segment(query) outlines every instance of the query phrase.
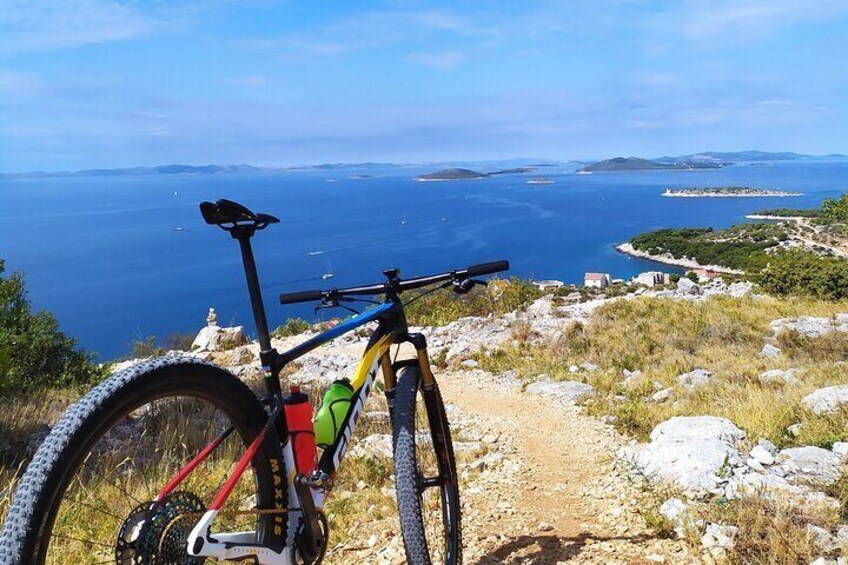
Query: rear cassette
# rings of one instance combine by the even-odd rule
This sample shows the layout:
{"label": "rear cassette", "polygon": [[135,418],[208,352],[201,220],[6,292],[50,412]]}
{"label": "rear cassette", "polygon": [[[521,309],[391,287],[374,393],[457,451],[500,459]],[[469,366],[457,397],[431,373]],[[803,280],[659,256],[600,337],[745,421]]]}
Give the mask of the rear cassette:
{"label": "rear cassette", "polygon": [[187,541],[192,529],[206,508],[200,498],[190,492],[178,491],[157,502],[145,503],[137,507],[124,522],[118,537],[116,548],[116,561],[118,565],[202,565],[204,558],[190,556],[187,552]]}

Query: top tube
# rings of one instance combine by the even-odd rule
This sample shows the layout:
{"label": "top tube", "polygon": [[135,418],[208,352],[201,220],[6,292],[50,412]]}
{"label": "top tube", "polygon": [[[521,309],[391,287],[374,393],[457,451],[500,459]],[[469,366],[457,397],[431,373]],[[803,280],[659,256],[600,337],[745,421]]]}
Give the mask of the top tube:
{"label": "top tube", "polygon": [[386,312],[397,305],[392,302],[386,302],[344,321],[322,333],[319,334],[281,354],[282,359],[287,363],[308,353],[316,348],[364,325],[377,319]]}

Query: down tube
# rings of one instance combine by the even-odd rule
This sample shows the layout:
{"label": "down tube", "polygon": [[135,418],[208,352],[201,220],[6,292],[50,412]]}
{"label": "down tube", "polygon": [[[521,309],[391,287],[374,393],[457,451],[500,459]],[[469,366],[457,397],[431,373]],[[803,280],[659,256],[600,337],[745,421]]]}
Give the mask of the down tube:
{"label": "down tube", "polygon": [[[380,363],[381,357],[385,354],[392,342],[390,334],[382,334],[379,330],[372,337],[351,383],[356,391],[355,401],[352,405],[343,424],[342,431],[333,445],[324,452],[319,463],[319,468],[331,477],[335,475],[344,456],[364,405],[370,394]],[[320,506],[323,502],[323,493],[316,500],[316,505]]]}

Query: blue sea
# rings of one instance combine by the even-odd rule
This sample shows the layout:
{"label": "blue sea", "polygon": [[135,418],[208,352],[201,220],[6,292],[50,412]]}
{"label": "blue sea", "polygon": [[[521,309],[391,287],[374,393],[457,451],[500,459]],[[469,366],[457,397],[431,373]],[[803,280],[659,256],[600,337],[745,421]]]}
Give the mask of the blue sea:
{"label": "blue sea", "polygon": [[[280,307],[274,297],[279,292],[378,282],[384,268],[398,266],[404,276],[422,275],[491,260],[508,259],[516,276],[580,282],[585,271],[602,271],[624,278],[657,265],[618,254],[612,247],[641,232],[664,227],[702,226],[723,227],[742,221],[745,214],[767,207],[811,207],[848,189],[848,163],[776,162],[762,166],[739,165],[711,171],[572,174],[571,170],[545,167],[529,175],[510,175],[481,180],[420,183],[411,179],[433,169],[397,168],[217,175],[96,177],[0,180],[0,255],[9,271],[25,272],[30,299],[36,307],[54,312],[63,330],[105,360],[125,355],[135,337],[197,331],[205,323],[208,307],[215,307],[222,322],[253,326],[236,243],[225,233],[204,224],[198,211],[198,202],[225,197],[279,217],[282,221],[253,238],[271,326],[295,315],[316,318],[311,305]],[[680,199],[660,197],[665,188],[738,185],[802,191],[804,196],[793,198]],[[551,176],[555,185],[528,185],[525,180],[536,175]],[[325,272],[334,272],[332,281],[321,280]]]}

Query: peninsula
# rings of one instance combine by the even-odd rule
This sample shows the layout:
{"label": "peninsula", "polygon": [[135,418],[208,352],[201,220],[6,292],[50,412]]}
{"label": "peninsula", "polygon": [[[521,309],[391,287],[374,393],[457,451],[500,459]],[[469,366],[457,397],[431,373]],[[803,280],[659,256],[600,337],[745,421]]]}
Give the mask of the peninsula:
{"label": "peninsula", "polygon": [[746,197],[794,197],[803,195],[799,192],[792,192],[780,190],[772,190],[746,187],[733,186],[721,187],[689,188],[674,189],[670,188],[661,194],[666,197],[691,198],[723,198]]}

